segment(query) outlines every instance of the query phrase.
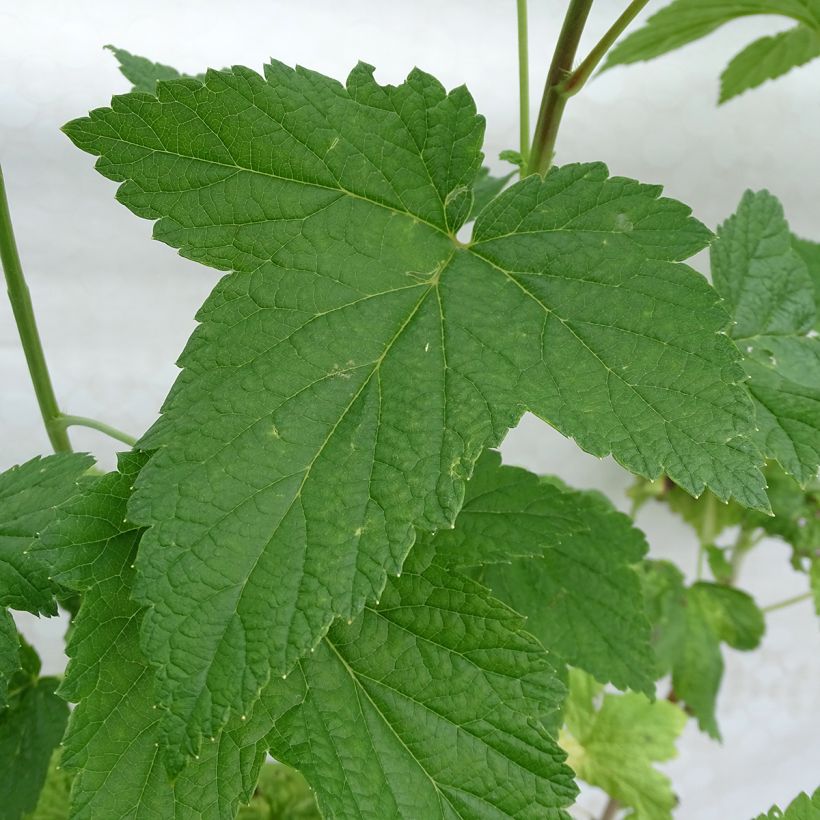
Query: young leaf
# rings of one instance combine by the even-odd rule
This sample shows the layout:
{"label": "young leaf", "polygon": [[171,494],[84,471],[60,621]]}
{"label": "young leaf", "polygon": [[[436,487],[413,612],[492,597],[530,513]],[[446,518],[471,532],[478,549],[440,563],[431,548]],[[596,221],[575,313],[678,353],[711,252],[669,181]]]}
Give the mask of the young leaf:
{"label": "young leaf", "polygon": [[642,534],[601,495],[560,488],[520,468],[501,466],[499,453],[488,451],[480,458],[466,492],[464,505],[452,530],[441,530],[432,542],[447,563],[466,567],[485,566],[482,579],[497,596],[528,618],[527,629],[561,659],[623,689],[630,688],[654,694],[655,664],[649,641],[649,625],[643,607],[640,578],[631,567],[645,556],[648,547]]}
{"label": "young leaf", "polygon": [[798,22],[797,26],[785,32],[756,40],[733,59],[721,77],[721,103],[770,79],[774,79],[820,55],[820,4],[815,0],[676,0],[654,14],[643,27],[633,32],[611,50],[605,64],[605,68],[654,58],[708,35],[724,24],[741,17],[762,14],[774,14],[788,17]]}
{"label": "young leaf", "polygon": [[711,262],[714,285],[730,307],[734,319],[731,334],[744,354],[744,366],[749,376],[748,387],[755,403],[760,448],[767,456],[775,459],[803,485],[816,476],[820,458],[820,339],[810,334],[816,318],[814,285],[804,262],[792,245],[793,241],[779,201],[769,192],[744,193],[738,211],[718,229],[719,240],[711,248]]}
{"label": "young leaf", "polygon": [[51,563],[60,582],[85,594],[72,629],[67,650],[71,658],[60,694],[79,703],[71,715],[63,751],[62,765],[76,773],[72,790],[71,820],[92,820],[117,817],[234,820],[240,799],[249,800],[266,750],[261,736],[251,736],[258,730],[236,717],[219,737],[204,744],[200,755],[173,782],[168,778],[158,747],[162,740],[160,714],[155,705],[153,672],[142,655],[138,639],[140,608],[129,597],[133,576],[132,566],[140,531],[126,520],[126,503],[134,480],[145,459],[143,455],[120,455],[119,471],[98,479],[78,497],[62,507],[55,522],[44,532],[37,551]]}
{"label": "young leaf", "polygon": [[756,40],[733,58],[721,76],[721,82],[719,102],[723,103],[745,91],[759,86],[769,79],[774,79],[820,56],[820,17],[813,28],[799,25],[786,31]]}
{"label": "young leaf", "polygon": [[263,701],[299,698],[299,706],[281,712],[271,736],[271,755],[298,768],[312,785],[324,816],[353,817],[369,820],[508,817],[567,818],[562,809],[573,801],[576,791],[562,752],[538,719],[560,709],[565,693],[543,648],[522,629],[524,619],[496,600],[482,587],[440,563],[430,545],[420,544],[413,550],[399,579],[390,578],[378,605],[367,607],[354,624],[337,623],[312,654],[301,661],[287,680],[273,680]]}
{"label": "young leaf", "polygon": [[53,693],[58,682],[56,678],[39,677],[40,661],[35,651],[25,643],[21,650],[22,668],[12,679],[10,689],[14,692],[9,699],[8,707],[0,711],[0,794],[2,798],[2,817],[6,820],[18,820],[35,808],[48,771],[51,756],[63,736],[68,716],[68,706]]}
{"label": "young leaf", "polygon": [[775,805],[766,814],[761,814],[754,820],[820,820],[820,789],[817,789],[811,797],[805,793],[800,793],[783,812]]}
{"label": "young leaf", "polygon": [[117,197],[139,216],[157,220],[154,235],[193,259],[231,273],[223,278],[199,314],[200,325],[180,359],[184,369],[142,447],[158,450],[141,474],[129,510],[134,520],[149,527],[140,549],[136,595],[146,606],[143,645],[159,669],[159,691],[182,745],[193,752],[202,732],[214,734],[229,712],[248,712],[271,674],[285,674],[321,637],[335,617],[352,618],[400,567],[416,532],[449,526],[461,505],[464,484],[481,449],[497,443],[527,407],[598,456],[611,452],[628,468],[654,477],[664,470],[695,495],[707,485],[750,506],[768,507],[755,449],[746,438],[751,412],[732,343],[719,333],[727,320],[707,282],[678,262],[704,246],[711,236],[680,203],[659,197],[660,188],[609,176],[603,164],[569,166],[513,184],[481,212],[468,246],[453,236],[468,215],[469,192],[481,161],[482,122],[465,88],[448,93],[430,76],[415,70],[400,87],[376,85],[370,66],[358,65],[344,86],[319,74],[273,62],[264,78],[245,68],[159,84],[156,98],[131,93],[65,127],[75,144],[98,157],[97,170],[121,183]]}
{"label": "young leaf", "polygon": [[0,715],[7,704],[8,685],[12,677],[20,668],[20,644],[17,629],[11,614],[5,609],[0,608]]}
{"label": "young leaf", "polygon": [[686,589],[681,572],[669,562],[646,561],[645,565],[644,588],[648,614],[655,628],[654,643],[660,674],[671,672],[674,698],[685,703],[687,708],[697,719],[700,728],[714,738],[721,738],[715,716],[716,700],[723,672],[723,662],[720,650],[721,642],[740,650],[754,649],[759,643],[765,628],[763,616],[749,595],[739,590],[718,584],[698,582]]}
{"label": "young leaf", "polygon": [[88,455],[70,453],[35,458],[0,474],[0,606],[52,615],[58,613],[54,597],[54,585],[50,579],[48,566],[35,558],[29,549],[33,541],[50,522],[58,505],[77,492],[79,478],[94,462]]}
{"label": "young leaf", "polygon": [[570,693],[565,710],[565,729],[561,732],[560,743],[568,752],[568,763],[582,780],[601,788],[625,806],[634,810],[629,816],[637,820],[671,820],[671,812],[677,801],[668,778],[656,769],[652,764],[674,758],[677,753],[675,743],[686,722],[686,716],[680,708],[667,701],[649,701],[644,695],[631,693],[616,695],[602,692],[604,688],[579,670],[570,670]]}

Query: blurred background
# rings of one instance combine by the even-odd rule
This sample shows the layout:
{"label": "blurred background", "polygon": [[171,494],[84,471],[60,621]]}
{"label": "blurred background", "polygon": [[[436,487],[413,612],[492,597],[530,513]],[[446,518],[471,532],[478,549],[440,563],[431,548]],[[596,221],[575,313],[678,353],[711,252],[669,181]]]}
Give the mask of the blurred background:
{"label": "blurred background", "polygon": [[[130,87],[103,46],[108,42],[188,72],[241,63],[257,69],[271,56],[343,79],[359,58],[376,66],[378,81],[398,83],[415,64],[433,74],[449,87],[467,83],[487,121],[486,162],[499,172],[498,151],[518,147],[515,0],[335,0],[233,0],[76,0],[72,2],[0,0],[0,150],[18,242],[59,400],[65,412],[99,418],[136,435],[149,427],[176,374],[174,362],[194,326],[194,316],[219,274],[178,257],[172,249],[149,240],[152,227],[113,201],[115,186],[92,171],[93,159],[74,148],[58,128]],[[718,76],[730,58],[753,39],[787,27],[788,21],[772,17],[736,21],[708,38],[651,63],[615,69],[595,79],[569,104],[557,148],[557,161],[604,160],[613,173],[664,184],[666,193],[685,202],[711,228],[733,212],[745,188],[768,188],[782,200],[793,231],[820,240],[820,209],[817,204],[820,163],[820,60],[717,108]],[[770,614],[762,649],[748,655],[725,649],[726,671],[717,711],[724,738],[722,746],[687,726],[677,759],[665,766],[682,801],[675,817],[685,820],[747,818],[820,784],[820,633],[809,602]],[[623,509],[631,477],[613,462],[590,457],[533,417],[526,417],[503,444],[504,461],[559,475],[576,487],[602,489]],[[10,310],[0,299],[0,470],[48,450]],[[748,560],[740,582],[763,606],[805,590],[805,579],[790,570],[786,546],[766,540]],[[638,517],[656,556],[673,558],[692,576],[697,545],[691,532],[657,504],[649,504]],[[531,87],[534,112],[566,3],[561,0],[530,0]],[[18,622],[44,654],[46,672],[61,672],[63,622],[19,616]],[[627,0],[596,0],[579,53],[583,54],[624,8]],[[112,467],[116,443],[90,430],[72,429],[75,448],[92,451],[105,468]],[[605,797],[590,788],[572,811],[580,818],[599,817]],[[708,261],[703,254],[693,262],[702,271]],[[665,4],[651,0],[648,12]]]}

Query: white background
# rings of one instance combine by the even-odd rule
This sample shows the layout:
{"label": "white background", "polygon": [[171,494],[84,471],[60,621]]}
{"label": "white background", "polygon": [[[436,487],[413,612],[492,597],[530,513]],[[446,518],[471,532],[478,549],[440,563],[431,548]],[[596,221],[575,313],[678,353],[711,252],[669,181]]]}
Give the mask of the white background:
{"label": "white background", "polygon": [[[113,202],[114,185],[92,171],[92,159],[71,146],[58,127],[128,88],[103,45],[109,42],[191,72],[238,63],[259,67],[270,55],[342,78],[359,58],[376,65],[379,81],[396,83],[417,64],[451,87],[466,82],[488,120],[486,153],[492,166],[500,149],[518,147],[514,0],[327,1],[101,0],[0,0],[0,148],[18,237],[59,399],[66,412],[97,417],[137,434],[148,428],[174,377],[174,360],[192,329],[194,313],[218,277],[215,272],[180,258],[168,247],[149,241],[151,226]],[[738,21],[705,40],[652,63],[614,70],[593,81],[569,106],[558,144],[558,161],[605,160],[614,173],[663,184],[711,227],[731,213],[744,189],[767,187],[780,197],[796,232],[820,239],[820,217],[816,203],[820,165],[820,61],[717,109],[718,76],[727,59],[752,39],[785,26],[777,17]],[[687,728],[677,759],[666,767],[682,800],[676,816],[682,820],[747,818],[820,782],[820,636],[808,603],[771,615],[762,649],[752,655],[726,651],[727,669],[719,704],[722,746]],[[623,508],[629,477],[613,461],[593,459],[530,416],[504,442],[504,460],[561,476],[577,486],[602,488]],[[0,469],[47,450],[9,308],[0,300]],[[765,541],[748,563],[742,582],[764,605],[804,590],[804,580],[790,570],[784,545]],[[656,505],[639,516],[655,555],[674,558],[688,571],[694,567],[695,546],[689,531]],[[534,110],[565,4],[556,0],[530,0]],[[38,641],[49,670],[61,669],[60,623],[24,621]],[[585,51],[627,3],[597,0],[581,50]],[[93,451],[105,466],[112,465],[113,444],[95,432],[74,431],[75,446]],[[599,815],[604,799],[590,790],[575,810],[580,818]]]}

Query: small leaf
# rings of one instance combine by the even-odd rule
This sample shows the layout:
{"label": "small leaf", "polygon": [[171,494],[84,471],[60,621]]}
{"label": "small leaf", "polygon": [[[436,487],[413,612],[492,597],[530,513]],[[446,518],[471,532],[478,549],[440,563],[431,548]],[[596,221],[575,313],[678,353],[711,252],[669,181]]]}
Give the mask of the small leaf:
{"label": "small leaf", "polygon": [[669,562],[647,561],[645,565],[644,588],[648,613],[654,627],[654,643],[660,675],[671,671],[674,698],[685,703],[687,708],[696,718],[701,729],[716,739],[720,738],[715,712],[717,695],[723,673],[723,662],[720,649],[721,642],[740,650],[750,650],[758,646],[764,630],[763,615],[749,595],[737,589],[718,584],[699,582],[685,589],[681,572]]}
{"label": "small leaf", "polygon": [[705,549],[708,563],[711,572],[718,583],[725,584],[730,583],[734,574],[734,570],[730,562],[726,556],[726,551],[722,548],[712,545],[707,545]]}
{"label": "small leaf", "polygon": [[432,541],[444,560],[456,566],[485,566],[482,579],[497,596],[528,618],[527,628],[550,650],[564,661],[587,671],[603,682],[611,682],[623,689],[628,687],[654,695],[654,658],[649,643],[649,625],[644,612],[639,575],[631,568],[643,558],[648,548],[643,536],[624,514],[618,513],[602,495],[560,488],[522,469],[502,466],[498,453],[490,451],[481,456],[466,491],[465,502],[452,530],[441,530]]}
{"label": "small leaf", "polygon": [[814,0],[696,0],[675,0],[649,18],[645,24],[618,43],[608,54],[604,69],[617,65],[652,59],[706,36],[728,22],[745,16],[777,14],[790,18],[798,23],[796,27],[785,32],[755,41],[734,58],[722,75],[720,102],[782,75],[794,67],[802,65],[820,55],[820,6]]}
{"label": "small leaf", "polygon": [[794,68],[803,65],[820,56],[820,30],[798,25],[790,30],[756,40],[732,59],[721,76],[720,103],[725,102],[735,96],[760,85],[768,80],[777,78]]}
{"label": "small leaf", "polygon": [[766,191],[744,194],[737,212],[718,229],[719,240],[711,248],[713,283],[729,306],[735,322],[730,333],[743,353],[749,389],[755,403],[759,446],[766,456],[776,459],[786,471],[804,485],[816,476],[820,458],[820,340],[810,333],[816,321],[814,284],[805,264],[793,247],[793,240],[778,200]]}
{"label": "small leaf", "polygon": [[566,725],[559,742],[569,753],[568,763],[582,780],[602,789],[625,806],[635,810],[630,816],[638,820],[670,820],[677,801],[668,778],[656,769],[653,764],[671,759],[677,755],[675,744],[686,722],[686,716],[679,707],[667,701],[651,701],[641,694],[631,693],[616,695],[602,692],[603,688],[582,672],[570,670],[570,692],[565,711]]}

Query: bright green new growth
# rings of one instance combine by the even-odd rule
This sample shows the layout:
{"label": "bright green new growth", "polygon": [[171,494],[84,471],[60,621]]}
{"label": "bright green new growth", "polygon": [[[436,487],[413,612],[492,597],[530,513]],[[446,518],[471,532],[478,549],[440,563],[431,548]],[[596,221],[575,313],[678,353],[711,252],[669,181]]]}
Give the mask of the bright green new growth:
{"label": "bright green new growth", "polygon": [[763,615],[749,595],[735,588],[706,582],[698,582],[686,588],[682,574],[673,564],[663,561],[647,561],[645,565],[644,590],[648,617],[654,628],[654,647],[658,662],[657,677],[671,672],[674,697],[685,704],[689,712],[695,716],[701,729],[716,739],[720,738],[716,717],[716,700],[723,672],[720,644],[724,643],[736,649],[747,651],[757,647],[765,629]]}
{"label": "bright green new growth", "polygon": [[647,546],[643,535],[601,495],[559,487],[519,468],[501,467],[499,454],[489,451],[480,458],[466,492],[464,504],[452,530],[441,530],[432,541],[445,560],[457,567],[486,567],[481,578],[498,597],[529,618],[527,627],[543,645],[567,663],[590,672],[601,681],[654,694],[655,662],[649,643],[649,626],[642,603],[640,579],[632,567],[645,556]]}
{"label": "bright green new growth", "polygon": [[721,76],[720,103],[779,76],[820,56],[820,2],[816,0],[674,0],[671,4],[654,14],[642,28],[630,34],[609,53],[605,68],[652,59],[706,36],[730,21],[747,16],[760,15],[781,15],[798,22],[793,28],[755,41],[733,58]]}
{"label": "bright green new growth", "polygon": [[587,675],[577,670],[570,670],[570,694],[565,707],[565,728],[561,732],[560,743],[568,752],[568,763],[582,780],[601,788],[625,806],[634,810],[629,816],[637,820],[671,820],[671,811],[677,802],[668,778],[654,768],[653,764],[671,759],[677,755],[675,743],[686,722],[686,716],[679,707],[667,701],[650,701],[643,695],[631,693],[618,695],[603,692],[603,687]]}
{"label": "bright green new growth", "polygon": [[706,282],[678,261],[701,249],[711,236],[680,203],[659,198],[659,188],[609,176],[602,165],[570,166],[527,179],[502,192],[478,217],[469,246],[453,236],[470,214],[484,126],[464,88],[447,93],[431,76],[415,70],[400,87],[377,85],[368,66],[357,66],[344,86],[321,75],[272,62],[264,78],[244,68],[208,73],[205,83],[183,80],[158,84],[157,97],[131,93],[65,128],[79,147],[99,156],[98,170],[123,184],[117,197],[138,215],[157,220],[155,236],[202,263],[229,271],[199,313],[200,326],[182,356],[183,372],[142,446],[158,450],[140,476],[129,515],[149,528],[140,547],[135,593],[146,606],[143,647],[159,665],[159,699],[169,707],[168,733],[191,753],[233,713],[248,712],[271,674],[284,674],[320,639],[335,616],[352,617],[398,572],[419,528],[433,531],[452,524],[474,461],[530,408],[595,455],[611,453],[633,471],[656,477],[662,470],[696,495],[707,485],[748,505],[767,508],[756,452],[746,437],[751,418],[734,347],[720,332],[727,319]]}
{"label": "bright green new growth", "polygon": [[710,249],[713,283],[726,302],[734,320],[730,334],[744,354],[744,367],[748,375],[747,385],[755,403],[758,445],[766,456],[774,459],[803,486],[816,476],[820,458],[820,339],[810,334],[816,322],[816,295],[812,278],[801,255],[794,249],[792,236],[778,200],[766,191],[745,193],[737,212],[718,229],[719,241]]}
{"label": "bright green new growth", "polygon": [[766,814],[761,814],[754,820],[820,820],[820,789],[817,789],[811,797],[805,793],[800,793],[783,812],[775,805]]}
{"label": "bright green new growth", "polygon": [[282,764],[276,763],[267,763],[262,768],[254,795],[248,806],[242,806],[236,820],[322,820],[313,795],[301,774]]}

